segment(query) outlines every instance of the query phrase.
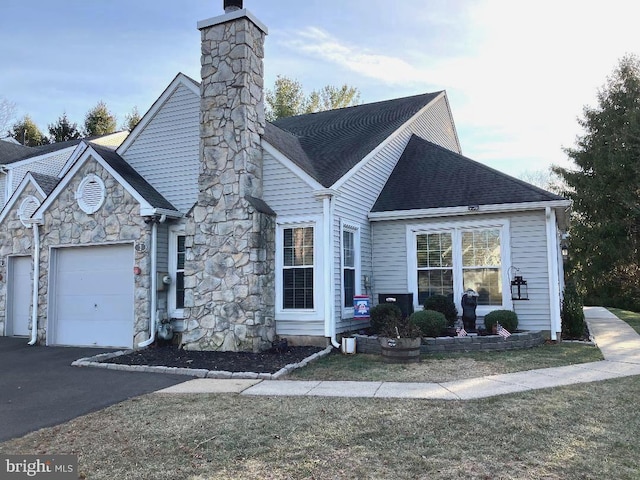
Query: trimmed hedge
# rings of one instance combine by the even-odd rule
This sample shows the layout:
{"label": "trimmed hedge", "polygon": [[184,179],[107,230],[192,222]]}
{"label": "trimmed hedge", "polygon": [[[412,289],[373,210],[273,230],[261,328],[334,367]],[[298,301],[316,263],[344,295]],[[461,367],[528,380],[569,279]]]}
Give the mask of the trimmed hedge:
{"label": "trimmed hedge", "polygon": [[423,304],[425,310],[429,310],[439,312],[444,315],[447,323],[447,326],[452,327],[457,319],[458,315],[456,307],[453,301],[449,297],[442,295],[433,295],[426,298]]}
{"label": "trimmed hedge", "polygon": [[562,321],[562,334],[563,338],[572,339],[579,339],[583,337],[585,333],[585,320],[582,300],[580,296],[573,285],[568,284],[565,289],[563,298],[561,315]]}
{"label": "trimmed hedge", "polygon": [[518,322],[517,314],[515,312],[508,310],[496,310],[491,312],[484,317],[484,321],[485,327],[488,332],[492,331],[494,326],[498,323],[511,333],[515,332],[517,330]]}
{"label": "trimmed hedge", "polygon": [[445,316],[440,312],[432,310],[415,311],[408,319],[409,323],[418,327],[422,331],[422,336],[429,337],[437,337],[441,335],[446,327],[447,322]]}
{"label": "trimmed hedge", "polygon": [[384,303],[375,306],[370,309],[370,322],[372,333],[378,335],[387,325],[398,323],[402,318],[402,311],[396,304],[388,303]]}

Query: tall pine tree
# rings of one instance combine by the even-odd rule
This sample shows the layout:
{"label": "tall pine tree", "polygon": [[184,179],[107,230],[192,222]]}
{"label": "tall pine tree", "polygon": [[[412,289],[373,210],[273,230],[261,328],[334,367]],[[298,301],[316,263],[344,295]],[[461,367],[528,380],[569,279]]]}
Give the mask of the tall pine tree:
{"label": "tall pine tree", "polygon": [[10,136],[20,143],[26,146],[33,147],[49,144],[49,139],[44,135],[42,133],[29,115],[25,115],[22,120],[15,123],[10,131],[8,132]]}
{"label": "tall pine tree", "polygon": [[49,124],[48,129],[50,136],[50,140],[55,143],[78,139],[81,137],[81,133],[78,131],[77,124],[70,122],[65,111],[62,116],[59,117],[55,124]]}
{"label": "tall pine tree", "polygon": [[597,94],[597,107],[585,107],[579,123],[585,133],[577,139],[576,147],[565,150],[576,169],[557,168],[553,170],[562,177],[567,187],[563,194],[573,200],[573,223],[571,229],[571,256],[573,272],[592,300],[613,303],[626,307],[640,306],[640,289],[637,279],[640,272],[639,240],[640,230],[640,60],[635,56],[629,55],[622,58],[613,73]]}
{"label": "tall pine tree", "polygon": [[104,101],[100,101],[97,105],[86,114],[85,121],[85,132],[86,136],[99,136],[114,133],[117,127],[115,116],[109,111]]}

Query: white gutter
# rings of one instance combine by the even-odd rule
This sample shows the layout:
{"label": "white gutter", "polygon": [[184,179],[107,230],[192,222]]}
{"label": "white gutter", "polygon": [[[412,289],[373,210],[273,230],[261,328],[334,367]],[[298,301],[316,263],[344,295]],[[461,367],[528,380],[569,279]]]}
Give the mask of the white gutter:
{"label": "white gutter", "polygon": [[404,210],[381,212],[371,212],[367,215],[370,221],[395,220],[415,219],[446,216],[465,215],[473,215],[491,213],[501,213],[517,211],[527,211],[544,209],[548,207],[555,208],[560,207],[565,208],[571,206],[571,201],[567,200],[552,200],[554,201],[534,202],[526,202],[507,204],[475,205],[426,209]]}
{"label": "white gutter", "polygon": [[557,340],[557,333],[561,331],[560,302],[558,257],[557,252],[556,217],[555,210],[550,207],[546,207],[545,211],[546,225],[547,249],[547,254],[549,278],[549,294],[550,300],[549,305],[551,324],[551,340]]}
{"label": "white gutter", "polygon": [[33,253],[34,270],[32,298],[32,321],[31,338],[28,344],[32,346],[37,343],[38,321],[38,294],[40,270],[39,266],[40,256],[40,240],[38,223],[32,220],[32,225],[34,238]]}
{"label": "white gutter", "polygon": [[323,242],[324,246],[323,267],[324,273],[323,277],[324,283],[325,337],[328,337],[335,348],[341,347],[336,338],[335,311],[333,285],[334,263],[333,221],[334,216],[332,198],[335,192],[328,190],[316,192],[317,197],[322,199],[323,205]]}
{"label": "white gutter", "polygon": [[151,277],[150,322],[149,326],[150,334],[148,339],[138,344],[139,349],[140,348],[148,346],[155,341],[157,323],[156,319],[157,315],[156,308],[157,310],[157,224],[162,223],[166,220],[166,216],[164,215],[158,220],[155,218],[152,219],[151,254]]}

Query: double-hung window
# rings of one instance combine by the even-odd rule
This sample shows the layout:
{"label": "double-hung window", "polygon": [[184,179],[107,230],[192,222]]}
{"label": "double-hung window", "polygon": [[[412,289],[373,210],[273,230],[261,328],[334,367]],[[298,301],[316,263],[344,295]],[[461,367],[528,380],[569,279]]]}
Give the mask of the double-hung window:
{"label": "double-hung window", "polygon": [[167,299],[168,312],[171,318],[182,318],[185,298],[184,279],[185,253],[186,254],[184,230],[170,230],[169,243],[169,270],[172,281],[168,288]]}
{"label": "double-hung window", "polygon": [[510,308],[509,286],[504,283],[509,266],[508,261],[508,222],[505,220],[490,224],[471,222],[463,222],[448,224],[408,226],[408,243],[409,289],[414,292],[417,305],[422,305],[427,297],[434,295],[445,295],[452,299],[458,308],[464,291],[472,288],[478,295],[478,314],[484,314],[496,308]]}
{"label": "double-hung window", "polygon": [[300,227],[283,228],[283,253],[282,290],[283,309],[314,309],[314,226],[300,226]]}
{"label": "double-hung window", "polygon": [[353,299],[356,293],[356,259],[355,236],[355,232],[344,229],[343,234],[343,306],[348,308],[353,306]]}

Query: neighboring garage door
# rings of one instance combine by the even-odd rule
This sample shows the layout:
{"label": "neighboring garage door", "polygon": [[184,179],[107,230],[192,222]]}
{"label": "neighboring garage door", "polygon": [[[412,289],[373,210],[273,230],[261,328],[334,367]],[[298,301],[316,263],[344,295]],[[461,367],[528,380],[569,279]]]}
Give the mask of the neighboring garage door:
{"label": "neighboring garage door", "polygon": [[29,321],[32,292],[31,274],[32,262],[31,257],[9,257],[8,261],[9,271],[7,317],[7,335],[20,336],[26,336],[30,334],[29,327]]}
{"label": "neighboring garage door", "polygon": [[132,245],[103,246],[59,248],[55,252],[55,270],[52,287],[54,300],[52,307],[54,323],[53,340],[48,344],[65,345],[113,347],[133,347],[134,306],[133,249]]}

